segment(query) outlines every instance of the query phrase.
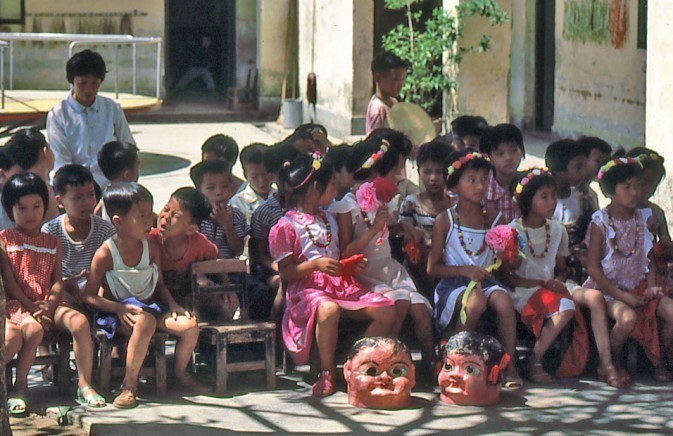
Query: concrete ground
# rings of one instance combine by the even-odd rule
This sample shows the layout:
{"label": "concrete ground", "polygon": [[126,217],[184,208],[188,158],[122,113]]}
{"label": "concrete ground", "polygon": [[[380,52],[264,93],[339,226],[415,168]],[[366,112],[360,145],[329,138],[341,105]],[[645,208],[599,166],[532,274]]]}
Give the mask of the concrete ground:
{"label": "concrete ground", "polygon": [[[266,392],[262,374],[251,373],[237,374],[231,377],[231,393],[223,397],[209,396],[182,396],[170,389],[167,397],[157,399],[151,386],[142,386],[139,394],[142,404],[133,410],[118,410],[110,405],[98,412],[74,407],[68,414],[72,426],[61,429],[39,430],[14,419],[12,424],[16,434],[72,434],[83,431],[98,435],[127,434],[139,435],[174,434],[205,435],[227,433],[384,433],[417,435],[458,431],[467,434],[499,433],[514,434],[569,433],[573,434],[636,433],[673,434],[673,391],[670,384],[656,384],[645,374],[627,389],[617,390],[595,381],[591,376],[543,387],[529,384],[520,393],[503,393],[500,405],[486,408],[449,406],[439,402],[437,392],[417,389],[413,407],[399,411],[379,411],[359,409],[349,406],[343,389],[332,397],[320,400],[311,397],[309,385],[301,379],[307,368],[299,368],[303,373],[286,376],[279,372],[278,389]],[[218,132],[233,136],[241,146],[253,142],[274,142],[289,133],[273,123],[250,124],[233,122],[201,124],[132,124],[131,128],[140,148],[145,154],[142,159],[154,168],[165,166],[168,172],[142,175],[140,181],[154,193],[156,210],[160,209],[175,189],[189,184],[188,168],[200,159],[200,146],[206,138]],[[51,386],[38,386],[30,391],[31,410],[43,414],[47,406],[75,406],[72,397],[60,398]],[[522,168],[541,164],[547,139],[526,134],[527,156]],[[41,384],[40,376],[34,374],[33,384]],[[207,373],[202,380],[210,382]],[[242,176],[238,165],[234,170]],[[106,393],[109,401],[113,395]]]}

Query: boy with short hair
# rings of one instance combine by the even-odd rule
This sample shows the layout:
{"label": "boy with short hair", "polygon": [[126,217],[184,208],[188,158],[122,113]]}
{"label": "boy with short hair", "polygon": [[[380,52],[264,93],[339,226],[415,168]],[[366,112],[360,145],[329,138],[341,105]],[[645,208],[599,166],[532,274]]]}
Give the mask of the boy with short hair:
{"label": "boy with short hair", "polygon": [[458,136],[462,141],[465,148],[468,148],[476,151],[480,149],[480,139],[485,128],[489,126],[485,118],[481,116],[467,115],[463,115],[454,119],[451,124],[452,133]]}
{"label": "boy with short hair", "polygon": [[254,143],[245,147],[240,154],[240,159],[244,176],[247,182],[246,186],[232,197],[229,203],[232,206],[237,208],[244,213],[246,220],[249,226],[253,212],[268,198],[269,194],[275,191],[272,187],[272,181],[264,165],[264,156],[269,147],[260,143]]}
{"label": "boy with short hair", "polygon": [[345,143],[338,146],[331,147],[327,153],[325,159],[332,165],[335,174],[336,190],[335,201],[341,200],[344,195],[350,191],[354,183],[353,178],[353,172],[349,171],[348,161],[353,147]]}
{"label": "boy with short hair", "polygon": [[[139,178],[139,167],[140,163],[139,154],[139,150],[135,144],[131,143],[124,143],[117,141],[110,141],[102,146],[97,155],[99,168],[110,184],[120,182],[137,182]],[[93,212],[108,221],[111,221],[105,209],[105,205],[104,205],[102,198]],[[109,185],[99,187],[105,190]]]}
{"label": "boy with short hair", "polygon": [[[36,174],[48,185],[50,179],[49,174],[54,167],[54,154],[46,139],[38,129],[23,129],[16,133],[12,137],[4,146],[4,154],[12,163],[8,174],[14,174],[28,172],[32,172]],[[49,189],[49,202],[45,217],[45,222],[59,215],[58,207],[54,198],[53,190]]]}
{"label": "boy with short hair", "polygon": [[376,55],[372,61],[371,66],[372,75],[376,84],[375,94],[371,98],[366,111],[366,119],[365,134],[369,134],[372,131],[378,128],[387,126],[388,113],[391,107],[398,102],[397,98],[402,89],[407,76],[408,63],[396,55],[390,52],[383,52]]}
{"label": "boy with short hair", "polygon": [[212,212],[208,218],[204,219],[199,227],[199,231],[203,234],[218,247],[221,257],[226,259],[238,257],[243,253],[244,239],[249,230],[244,214],[239,209],[228,204],[235,191],[227,162],[218,159],[202,161],[190,169],[190,176],[197,190],[205,195],[212,208]]}
{"label": "boy with short hair", "polygon": [[518,168],[525,155],[525,151],[522,134],[518,127],[507,123],[485,128],[480,139],[480,151],[489,155],[493,169],[489,174],[488,180],[485,188],[484,201],[486,208],[502,212],[504,222],[508,223],[522,215],[519,208],[510,194],[510,186],[517,174]]}
{"label": "boy with short hair", "polygon": [[235,188],[234,192],[238,192],[244,188],[244,181],[237,177],[233,173],[233,167],[239,155],[239,147],[236,141],[230,136],[221,134],[217,134],[208,138],[201,147],[202,153],[202,161],[220,159],[226,161],[229,175],[232,180],[233,187]]}
{"label": "boy with short hair", "polygon": [[588,197],[594,210],[600,209],[597,192],[590,187],[591,182],[595,179],[600,169],[610,158],[612,154],[612,147],[607,142],[600,138],[583,136],[578,139],[578,142],[586,148],[588,155],[586,167],[586,176],[585,181],[581,184],[579,188],[582,193]]}

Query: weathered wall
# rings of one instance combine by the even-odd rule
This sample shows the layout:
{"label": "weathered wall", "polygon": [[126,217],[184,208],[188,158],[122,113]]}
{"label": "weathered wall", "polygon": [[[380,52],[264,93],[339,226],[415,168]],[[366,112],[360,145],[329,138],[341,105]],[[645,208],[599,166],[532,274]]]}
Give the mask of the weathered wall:
{"label": "weathered wall", "polygon": [[509,97],[509,117],[511,122],[524,128],[533,128],[535,120],[535,0],[517,0],[512,2],[511,15],[511,43],[510,66]]}
{"label": "weathered wall", "polygon": [[[624,45],[619,50],[610,45],[599,45],[591,43],[570,42],[562,39],[564,2],[559,0],[556,4],[556,67],[554,121],[553,132],[560,136],[595,135],[602,137],[614,146],[623,146],[630,147],[644,143],[645,133],[646,51],[637,48],[637,25],[638,1],[629,1],[627,33]],[[658,10],[650,5],[650,11]]]}
{"label": "weathered wall", "polygon": [[673,53],[670,49],[671,28],[673,28],[673,11],[668,0],[650,0],[648,4],[647,67],[646,129],[647,147],[652,148],[664,156],[667,176],[663,181],[655,195],[654,201],[663,207],[668,218],[669,228],[673,220],[673,156],[673,150],[670,145],[670,121],[673,117]]}
{"label": "weathered wall", "polygon": [[[464,46],[476,46],[481,35],[485,34],[492,37],[490,50],[483,53],[470,53],[465,55],[460,67],[458,84],[459,110],[461,114],[471,114],[484,116],[492,124],[509,122],[509,88],[510,66],[510,49],[512,41],[512,22],[508,21],[500,26],[491,27],[487,19],[479,17],[469,17],[464,20]],[[512,16],[512,0],[499,0],[499,5],[508,15]]]}
{"label": "weathered wall", "polygon": [[255,68],[257,55],[257,6],[255,1],[245,0],[236,0],[236,78],[237,86],[245,86],[249,71]]}
{"label": "weathered wall", "polygon": [[[296,63],[296,46],[290,49],[288,57],[287,42],[288,32],[291,28],[288,19],[288,14],[290,3],[297,0],[258,0],[257,22],[258,26],[257,55],[257,63],[259,71],[260,103],[260,109],[264,111],[277,111],[281,100],[281,92],[283,81],[293,62]],[[291,95],[292,85],[288,76],[288,95]]]}
{"label": "weathered wall", "polygon": [[[113,2],[93,2],[85,0],[26,0],[26,25],[3,26],[4,31],[19,32],[98,33],[127,33],[136,36],[164,36],[164,19],[165,15],[164,0],[117,0]],[[18,42],[14,49],[14,87],[21,89],[68,89],[68,84],[65,78],[65,64],[68,58],[68,43]],[[111,46],[94,45],[90,46],[78,46],[76,50],[90,48],[100,52],[106,61],[109,72],[101,90],[109,92],[114,90],[114,71],[118,67],[120,92],[131,92],[132,82],[132,59],[130,46],[122,47],[118,52],[118,65],[114,61],[114,50]],[[156,87],[156,46],[139,46],[137,54],[137,93],[153,95]]]}
{"label": "weathered wall", "polygon": [[[364,118],[368,101],[371,96],[372,83],[370,64],[373,53],[373,2],[352,0],[337,2],[326,0],[299,0],[299,80],[301,91],[300,97],[306,100],[306,77],[311,70],[317,74],[317,122],[326,126],[329,132],[338,135],[360,134],[364,132]],[[309,111],[305,103],[304,118],[308,121]],[[315,15],[312,8],[315,3]]]}

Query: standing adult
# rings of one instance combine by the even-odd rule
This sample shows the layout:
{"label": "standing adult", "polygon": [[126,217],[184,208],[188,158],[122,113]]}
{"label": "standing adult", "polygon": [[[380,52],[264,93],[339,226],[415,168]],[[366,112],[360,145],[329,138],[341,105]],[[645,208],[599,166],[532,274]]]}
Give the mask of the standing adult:
{"label": "standing adult", "polygon": [[109,182],[100,169],[97,160],[98,152],[102,145],[110,141],[129,142],[135,144],[134,140],[120,104],[111,99],[98,95],[100,87],[105,78],[106,72],[105,62],[100,54],[87,49],[73,55],[66,63],[66,77],[72,88],[68,96],[52,108],[47,117],[47,138],[55,157],[54,172],[66,164],[80,164],[90,169],[97,183],[102,187],[107,186]]}

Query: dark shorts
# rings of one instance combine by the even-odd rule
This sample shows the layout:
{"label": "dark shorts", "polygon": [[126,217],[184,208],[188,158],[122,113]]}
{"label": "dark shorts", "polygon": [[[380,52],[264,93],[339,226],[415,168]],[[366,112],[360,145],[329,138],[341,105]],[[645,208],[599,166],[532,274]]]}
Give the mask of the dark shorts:
{"label": "dark shorts", "polygon": [[[105,312],[97,312],[94,317],[94,325],[96,329],[102,331],[108,339],[114,339],[120,321],[117,315]],[[156,318],[159,318],[167,311],[155,302],[149,302],[149,304],[136,299],[137,298],[128,298],[120,302],[121,304],[128,305],[127,304],[139,307],[144,311],[152,315]]]}

